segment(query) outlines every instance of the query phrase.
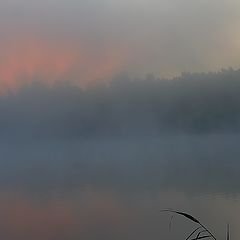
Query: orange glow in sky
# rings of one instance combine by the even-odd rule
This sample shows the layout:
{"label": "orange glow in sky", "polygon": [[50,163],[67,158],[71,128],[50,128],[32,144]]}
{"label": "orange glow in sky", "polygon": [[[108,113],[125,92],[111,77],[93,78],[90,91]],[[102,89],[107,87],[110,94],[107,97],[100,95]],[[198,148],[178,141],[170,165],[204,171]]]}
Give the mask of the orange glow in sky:
{"label": "orange glow in sky", "polygon": [[85,85],[94,81],[111,77],[119,71],[125,62],[125,51],[110,46],[106,47],[101,51],[94,52],[93,47],[86,44],[76,44],[60,41],[47,41],[42,39],[32,38],[23,38],[12,41],[8,41],[0,46],[1,55],[0,58],[0,90],[1,92],[18,89],[21,85],[28,83],[34,80],[39,80],[45,83],[50,84],[59,80],[69,80],[81,85]]}

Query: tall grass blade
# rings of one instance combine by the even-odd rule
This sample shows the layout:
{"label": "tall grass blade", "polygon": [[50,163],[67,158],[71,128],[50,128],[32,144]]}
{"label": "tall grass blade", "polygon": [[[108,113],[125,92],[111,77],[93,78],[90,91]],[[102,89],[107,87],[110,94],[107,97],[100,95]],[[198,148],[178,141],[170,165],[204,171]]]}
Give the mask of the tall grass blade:
{"label": "tall grass blade", "polygon": [[[175,210],[169,209],[165,209],[160,212],[169,212],[177,214],[183,216],[188,219],[196,223],[201,226],[204,230],[206,230],[214,240],[217,240],[215,236],[211,233],[211,231],[206,228],[200,221],[191,215],[187,213]],[[229,240],[228,238],[227,240]]]}
{"label": "tall grass blade", "polygon": [[[204,229],[205,230],[200,231],[197,235],[195,239],[194,237],[194,240],[198,240],[201,236],[200,237],[201,233],[206,232],[208,231]],[[192,238],[192,240],[193,240],[193,239]]]}
{"label": "tall grass blade", "polygon": [[203,235],[205,236],[201,236],[197,238],[192,239],[190,240],[195,240],[207,238],[212,238],[212,236],[210,235]]}
{"label": "tall grass blade", "polygon": [[226,240],[230,240],[230,227],[228,223],[227,228],[227,233]]}
{"label": "tall grass blade", "polygon": [[202,228],[203,227],[199,227],[197,228],[191,232],[187,238],[184,240],[188,240],[194,233]]}
{"label": "tall grass blade", "polygon": [[196,223],[200,224],[199,220],[198,220],[191,215],[187,213],[179,211],[168,209],[166,209],[161,211],[164,211],[169,212],[184,216],[185,217]]}
{"label": "tall grass blade", "polygon": [[169,231],[171,231],[172,223],[174,216],[175,215],[172,215],[169,223]]}

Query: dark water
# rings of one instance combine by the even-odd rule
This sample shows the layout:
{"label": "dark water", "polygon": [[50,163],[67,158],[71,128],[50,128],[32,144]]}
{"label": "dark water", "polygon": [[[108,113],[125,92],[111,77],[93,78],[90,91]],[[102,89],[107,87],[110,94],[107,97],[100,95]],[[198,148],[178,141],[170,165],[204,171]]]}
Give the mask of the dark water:
{"label": "dark water", "polygon": [[239,225],[240,205],[239,197],[240,187],[240,151],[239,144],[240,136],[225,134],[216,135],[138,136],[133,137],[127,136],[78,140],[68,140],[56,142],[38,140],[23,142],[2,141],[0,156],[0,236],[4,239],[14,240],[19,239],[29,240],[78,239],[90,240],[95,239],[122,239],[154,240],[159,239],[184,239],[195,225],[181,217],[174,217],[170,232],[169,227],[170,214],[161,212],[162,209],[171,208],[182,210],[191,213],[212,230],[218,239],[225,239],[227,222],[231,224],[231,231],[232,239],[238,239],[240,235]]}

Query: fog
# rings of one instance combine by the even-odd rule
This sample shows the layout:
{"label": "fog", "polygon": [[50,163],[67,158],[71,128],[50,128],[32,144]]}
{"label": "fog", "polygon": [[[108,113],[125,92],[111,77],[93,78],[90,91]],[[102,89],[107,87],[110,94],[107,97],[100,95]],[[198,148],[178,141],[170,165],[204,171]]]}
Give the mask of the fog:
{"label": "fog", "polygon": [[240,0],[31,0],[0,0],[0,214],[0,238],[7,240],[79,240],[126,240],[185,239],[195,226],[176,216],[172,219],[172,228],[168,227],[171,215],[160,211],[165,208],[173,208],[191,213],[213,232],[217,239],[224,239],[226,223],[231,223],[231,239],[240,239],[239,222],[240,179],[239,175],[240,105],[240,71],[239,67],[240,43]]}
{"label": "fog", "polygon": [[106,78],[110,79],[115,75],[124,72],[132,76],[142,76],[147,73],[152,73],[158,77],[171,77],[179,75],[184,71],[189,72],[216,71],[222,68],[232,67],[239,68],[239,8],[239,0],[203,0],[199,1],[183,0],[158,1],[152,0],[99,0],[62,1],[48,0],[39,1],[21,0],[3,0],[0,4],[0,27],[2,33],[0,47],[1,52],[0,61],[0,90],[5,91],[30,81],[40,75],[43,82],[57,81],[61,78],[73,78],[75,82],[82,84],[102,81]]}
{"label": "fog", "polygon": [[5,139],[21,138],[21,142],[26,138],[33,138],[40,137],[47,139],[54,138],[58,141],[62,139],[87,139],[94,136],[98,137],[120,135],[140,135],[182,134],[234,133],[239,132],[240,114],[239,109],[240,101],[239,94],[240,84],[238,80],[240,76],[240,71],[230,69],[214,73],[184,74],[180,77],[173,79],[157,79],[150,75],[145,79],[130,79],[126,76],[119,76],[110,82],[82,89],[65,81],[48,86],[38,81],[25,85],[18,91],[0,96],[0,129]]}
{"label": "fog", "polygon": [[120,75],[113,79],[100,84],[81,88],[76,84],[66,81],[59,81],[48,85],[36,79],[18,89],[6,92],[0,96],[0,212],[0,234],[3,238],[16,240],[69,239],[83,238],[88,240],[111,239],[152,239],[185,238],[187,233],[194,226],[178,218],[174,218],[172,231],[168,232],[170,215],[160,212],[164,208],[175,208],[190,212],[201,219],[207,225],[213,227],[218,237],[224,236],[224,232],[226,221],[231,222],[231,235],[239,237],[238,222],[240,180],[239,175],[239,113],[240,95],[239,70],[228,69],[217,72],[189,74],[184,72],[180,77],[169,79],[159,79],[151,75],[141,79],[134,79],[124,75]]}
{"label": "fog", "polygon": [[94,189],[100,191],[111,191],[127,196],[132,196],[146,193],[153,195],[163,191],[174,191],[183,192],[188,195],[210,194],[239,195],[239,166],[238,157],[239,151],[238,144],[240,136],[222,134],[224,135],[196,136],[183,135],[179,136],[151,137],[147,136],[140,139],[136,137],[117,137],[75,141],[65,141],[54,143],[50,141],[42,142],[32,140],[26,143],[10,144],[2,142],[0,181],[1,190],[16,191],[22,191],[32,196],[44,197],[49,196],[70,196],[79,192],[84,192],[88,189]]}
{"label": "fog", "polygon": [[5,188],[15,188],[41,195],[44,193],[65,194],[80,188],[93,188],[119,191],[125,194],[147,192],[155,193],[169,189],[181,191],[191,194],[208,193],[213,192],[221,194],[238,194],[239,188],[238,162],[239,122],[240,87],[238,79],[240,75],[239,70],[228,69],[216,73],[200,74],[183,74],[180,78],[160,80],[150,76],[145,79],[132,80],[125,76],[119,76],[111,82],[83,89],[65,82],[59,83],[49,86],[36,82],[23,86],[21,90],[1,96],[0,102],[1,156],[1,175],[0,187]]}

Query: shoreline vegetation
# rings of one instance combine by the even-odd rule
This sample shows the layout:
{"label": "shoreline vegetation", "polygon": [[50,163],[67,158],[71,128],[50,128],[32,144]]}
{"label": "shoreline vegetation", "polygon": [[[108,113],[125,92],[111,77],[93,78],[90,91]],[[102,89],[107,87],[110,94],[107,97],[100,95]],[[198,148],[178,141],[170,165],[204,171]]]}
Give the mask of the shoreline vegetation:
{"label": "shoreline vegetation", "polygon": [[[196,225],[192,232],[190,232],[188,236],[184,239],[187,240],[191,240],[208,239],[217,240],[217,239],[213,233],[195,217],[188,213],[176,210],[169,209],[165,209],[161,211],[163,212],[167,212],[172,214],[169,224],[169,230],[171,227],[171,223],[173,219],[174,215],[179,215],[195,223]],[[226,240],[230,240],[230,226],[231,225],[227,224],[226,239]]]}

